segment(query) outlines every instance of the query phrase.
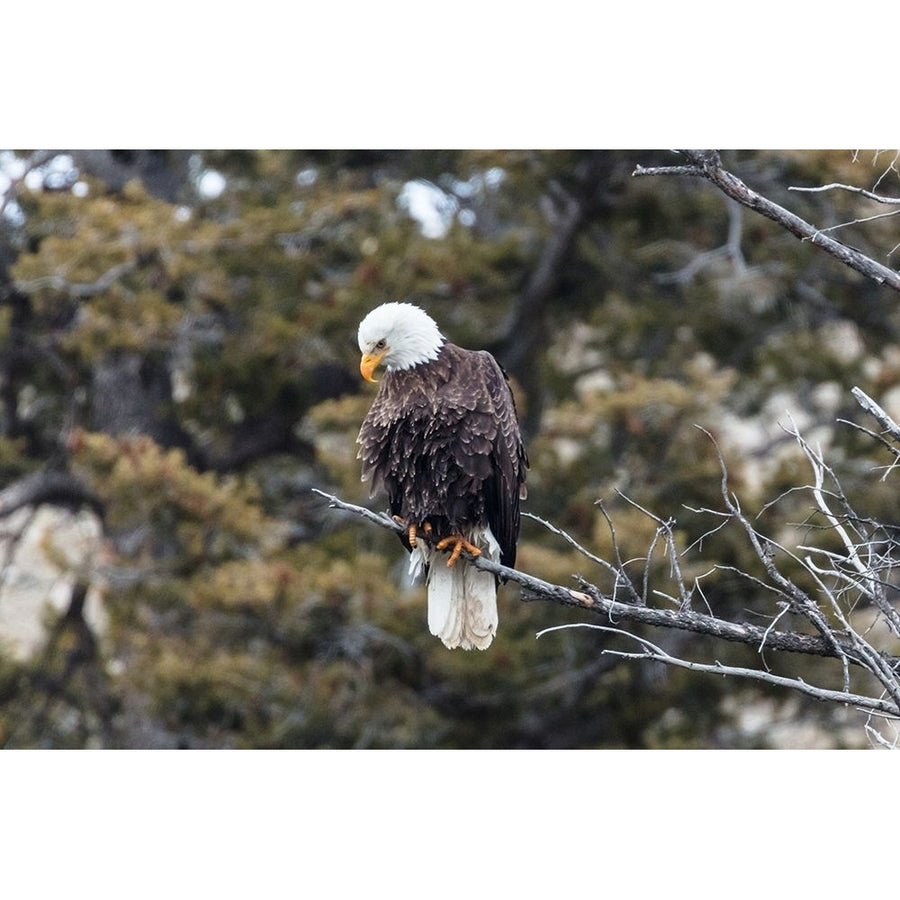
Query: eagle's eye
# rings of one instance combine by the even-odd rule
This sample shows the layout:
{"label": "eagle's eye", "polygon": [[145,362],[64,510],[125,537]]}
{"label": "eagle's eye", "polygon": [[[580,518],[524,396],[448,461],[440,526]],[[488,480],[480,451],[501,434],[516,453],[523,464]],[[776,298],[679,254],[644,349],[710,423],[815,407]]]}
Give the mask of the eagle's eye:
{"label": "eagle's eye", "polygon": [[382,350],[384,349],[386,345],[386,340],[384,339],[380,339],[382,340],[379,340],[375,347],[376,350]]}

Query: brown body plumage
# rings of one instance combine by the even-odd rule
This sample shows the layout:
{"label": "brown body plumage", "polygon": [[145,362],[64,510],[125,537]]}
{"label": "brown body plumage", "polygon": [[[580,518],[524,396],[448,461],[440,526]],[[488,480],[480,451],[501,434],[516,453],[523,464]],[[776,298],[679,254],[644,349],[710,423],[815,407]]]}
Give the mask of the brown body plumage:
{"label": "brown body plumage", "polygon": [[387,493],[392,513],[411,523],[430,523],[437,538],[465,532],[475,526],[489,526],[501,549],[501,563],[514,567],[519,526],[520,487],[524,484],[527,458],[519,431],[514,402],[504,371],[488,352],[467,351],[450,343],[444,344],[437,359],[406,370],[386,373],[359,435],[364,480],[371,478],[373,491],[383,486]]}

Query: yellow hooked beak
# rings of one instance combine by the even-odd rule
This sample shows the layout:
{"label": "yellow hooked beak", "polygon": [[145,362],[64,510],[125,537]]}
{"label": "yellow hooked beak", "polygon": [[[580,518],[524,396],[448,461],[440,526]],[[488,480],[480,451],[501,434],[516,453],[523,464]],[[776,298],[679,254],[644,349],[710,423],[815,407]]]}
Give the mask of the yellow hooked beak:
{"label": "yellow hooked beak", "polygon": [[362,377],[367,381],[374,383],[377,381],[372,376],[384,355],[387,351],[383,351],[377,354],[364,354],[361,359],[360,370]]}

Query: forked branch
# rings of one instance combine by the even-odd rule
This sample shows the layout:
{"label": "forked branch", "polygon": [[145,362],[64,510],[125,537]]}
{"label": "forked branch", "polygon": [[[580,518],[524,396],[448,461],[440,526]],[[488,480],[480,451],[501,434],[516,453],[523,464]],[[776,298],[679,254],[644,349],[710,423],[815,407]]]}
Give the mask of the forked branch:
{"label": "forked branch", "polygon": [[[660,517],[628,498],[623,499],[655,523],[655,534],[643,556],[629,559],[621,550],[612,518],[602,503],[598,505],[609,527],[612,549],[609,559],[591,552],[565,531],[539,517],[526,514],[602,570],[607,589],[580,575],[573,576],[578,589],[556,584],[479,557],[465,556],[473,566],[522,586],[522,601],[548,601],[582,609],[603,621],[556,627],[593,627],[628,638],[638,644],[636,649],[605,648],[602,652],[629,659],[651,660],[693,671],[744,678],[792,689],[820,700],[852,705],[874,717],[900,718],[900,658],[873,644],[872,616],[880,620],[894,638],[900,638],[899,590],[893,585],[900,547],[878,523],[868,523],[855,513],[820,451],[811,447],[795,428],[790,432],[811,468],[813,481],[804,488],[823,523],[820,533],[830,538],[819,546],[803,545],[789,548],[762,533],[731,491],[724,457],[710,434],[721,467],[722,510],[692,510],[713,516],[717,524],[685,549],[678,548],[673,519]],[[680,630],[754,647],[761,659],[758,669],[676,657],[642,635],[625,629],[628,624]],[[713,572],[736,572],[765,597],[772,597],[772,610],[757,622],[718,615],[707,602],[700,581]],[[737,526],[760,563],[759,575],[718,564],[689,581],[683,561],[706,537],[729,525]],[[839,686],[812,684],[813,679],[775,675],[761,656],[766,651],[810,655],[838,660],[843,674]],[[316,490],[331,506],[398,533],[403,529],[390,516],[348,503],[328,493]],[[900,428],[872,399],[856,388],[853,395],[894,440],[900,441]],[[782,622],[787,612],[806,626],[804,631],[786,630]],[[666,573],[650,564],[659,549],[670,560]],[[858,609],[869,609],[864,625],[856,626]],[[855,677],[858,672],[875,678],[875,690],[867,680]],[[804,589],[788,571],[803,575]],[[707,611],[702,613],[693,607],[702,599]],[[877,735],[870,718],[866,731]]]}
{"label": "forked branch", "polygon": [[[592,583],[576,576],[581,591],[548,582],[529,574],[499,564],[482,557],[473,557],[463,551],[463,556],[477,568],[490,572],[505,580],[517,583],[529,593],[522,595],[523,601],[550,601],[586,610],[611,622],[630,622],[703,634],[723,640],[746,644],[762,649],[838,658],[843,654],[856,664],[863,665],[850,644],[828,642],[815,635],[774,630],[745,622],[737,623],[688,609],[668,609],[639,605],[614,598]],[[344,501],[333,495],[313,488],[313,491],[329,501],[329,506],[361,517],[370,522],[398,533],[403,529],[388,516]],[[619,584],[631,584],[631,578],[624,564],[610,564]],[[900,665],[900,658],[891,658],[890,664]],[[630,588],[626,595],[633,595]]]}
{"label": "forked branch", "polygon": [[799,238],[808,241],[875,282],[900,292],[900,273],[879,263],[860,251],[836,240],[790,211],[759,194],[722,166],[719,154],[716,150],[680,150],[680,154],[687,158],[688,165],[646,167],[636,166],[633,176],[650,176],[667,175],[700,177],[710,182],[734,201],[767,217]]}
{"label": "forked branch", "polygon": [[[640,645],[637,651],[605,650],[617,656],[654,660],[694,671],[747,678],[797,690],[820,700],[845,703],[874,714],[900,717],[900,659],[876,648],[854,629],[845,608],[856,602],[845,595],[852,589],[873,601],[892,626],[898,621],[894,607],[882,589],[875,601],[872,584],[879,584],[877,569],[869,571],[846,530],[842,531],[846,554],[827,553],[820,564],[782,548],[759,533],[729,492],[724,460],[722,486],[725,511],[712,514],[734,522],[746,532],[768,578],[740,573],[774,595],[776,609],[767,625],[727,619],[709,612],[701,613],[691,608],[693,596],[700,593],[699,578],[688,584],[679,561],[687,551],[677,549],[672,524],[631,503],[657,523],[657,533],[645,558],[623,562],[614,533],[614,559],[605,560],[587,550],[566,532],[538,517],[531,516],[612,576],[612,588],[606,591],[582,576],[574,576],[579,589],[556,584],[478,557],[467,557],[472,565],[523,587],[523,601],[549,601],[582,609],[603,620],[603,624],[591,626],[626,634]],[[844,674],[841,687],[818,686],[807,680],[774,675],[763,662],[758,669],[676,658],[640,635],[624,631],[622,625],[630,624],[685,631],[752,646],[760,655],[767,650],[839,659]],[[813,575],[822,596],[815,597],[802,590],[774,564],[774,547],[787,553],[789,559]],[[331,506],[398,533],[403,529],[390,517],[344,501],[328,493],[316,490]],[[669,581],[675,585],[668,591],[648,589],[650,570],[648,559],[659,542],[670,558]],[[867,695],[851,688],[850,669],[872,673],[883,687],[877,695]],[[813,633],[782,630],[777,627],[786,607],[808,621]],[[824,469],[814,469],[819,501],[825,505],[822,483]],[[649,595],[672,601],[674,608],[649,605]],[[841,524],[826,504],[832,526]],[[637,562],[640,572],[637,584],[631,570]],[[826,576],[839,587],[826,585]]]}

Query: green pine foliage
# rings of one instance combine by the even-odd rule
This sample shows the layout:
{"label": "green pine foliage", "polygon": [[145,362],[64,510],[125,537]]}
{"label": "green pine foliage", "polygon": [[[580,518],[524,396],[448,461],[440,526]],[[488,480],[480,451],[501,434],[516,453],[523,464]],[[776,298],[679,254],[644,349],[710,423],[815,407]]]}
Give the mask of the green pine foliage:
{"label": "green pine foliage", "polygon": [[[493,350],[513,376],[532,462],[526,510],[549,520],[601,557],[614,552],[606,515],[612,516],[623,553],[641,559],[653,543],[657,524],[629,501],[675,521],[682,548],[707,535],[683,565],[713,611],[768,609],[760,585],[713,566],[759,568],[744,539],[697,510],[721,508],[719,462],[708,430],[726,454],[733,489],[752,510],[809,478],[778,422],[788,404],[832,451],[844,484],[868,516],[897,521],[896,491],[871,472],[884,453],[835,419],[854,417],[851,385],[883,397],[900,384],[896,299],[768,222],[743,211],[739,259],[722,252],[734,213],[711,187],[693,180],[630,178],[633,167],[670,161],[665,153],[506,151],[209,152],[193,153],[176,199],[162,196],[139,168],[121,189],[79,170],[80,190],[21,189],[20,218],[3,220],[0,265],[3,418],[0,433],[0,476],[6,485],[27,473],[63,465],[102,503],[106,559],[94,574],[109,624],[96,635],[78,615],[49,617],[45,647],[26,660],[0,649],[0,742],[19,747],[461,748],[757,746],[766,741],[740,730],[740,709],[768,699],[767,691],[600,655],[615,639],[577,628],[534,637],[542,628],[593,620],[568,608],[523,602],[513,585],[501,589],[499,637],[486,653],[449,652],[426,630],[424,589],[405,581],[406,554],[394,536],[327,510],[310,488],[331,490],[352,503],[370,502],[359,475],[355,438],[373,392],[358,377],[357,322],[386,299],[409,299],[426,307],[452,341]],[[758,190],[824,226],[861,217],[858,199],[846,194],[788,194],[786,186],[844,181],[871,186],[870,157],[842,151],[732,153],[727,162]],[[523,521],[519,568],[564,585],[578,572],[606,589],[606,573],[531,519]],[[571,199],[582,202],[580,222],[539,307],[539,327],[509,330]],[[412,182],[430,183],[444,192],[444,234],[426,236],[403,200]],[[788,492],[763,518],[770,532],[817,527],[807,498]],[[745,661],[753,651],[685,635],[655,636],[702,658]],[[883,256],[897,241],[889,219],[853,233],[862,250]],[[672,563],[657,541],[647,568],[652,584],[664,584]],[[201,190],[210,170],[222,175],[222,193]],[[801,704],[798,715],[812,722],[825,713]]]}

